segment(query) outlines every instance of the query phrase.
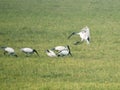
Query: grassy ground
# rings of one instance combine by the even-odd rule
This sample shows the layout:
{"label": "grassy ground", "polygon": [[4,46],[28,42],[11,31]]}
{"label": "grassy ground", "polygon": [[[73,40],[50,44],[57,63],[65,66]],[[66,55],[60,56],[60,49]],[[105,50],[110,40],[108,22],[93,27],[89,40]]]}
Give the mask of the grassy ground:
{"label": "grassy ground", "polygon": [[[120,5],[119,0],[0,0],[0,46],[9,46],[14,48],[19,57],[17,58],[10,56],[4,56],[2,50],[0,50],[0,89],[3,90],[62,90],[119,90],[120,86],[120,71],[119,73],[120,67],[120,36],[119,32],[120,24],[120,11],[119,13]],[[66,45],[70,45],[72,51],[73,57],[68,56],[63,58],[50,58],[45,54],[45,50],[53,47],[59,45]],[[86,42],[76,46],[72,43],[80,38],[77,36],[72,37],[69,41],[67,38],[72,31],[78,31],[86,25],[90,28],[91,32],[91,44],[86,46]],[[22,53],[18,50],[23,47],[31,47],[37,49],[40,54],[40,58],[36,55],[32,55],[31,57],[27,57]]]}

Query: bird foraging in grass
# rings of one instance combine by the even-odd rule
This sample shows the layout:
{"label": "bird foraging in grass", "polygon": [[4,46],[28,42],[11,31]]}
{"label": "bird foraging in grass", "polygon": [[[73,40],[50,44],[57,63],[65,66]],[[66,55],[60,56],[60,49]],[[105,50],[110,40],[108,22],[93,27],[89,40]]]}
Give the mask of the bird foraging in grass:
{"label": "bird foraging in grass", "polygon": [[74,35],[79,35],[81,39],[81,41],[78,41],[74,43],[76,45],[80,43],[81,42],[86,41],[88,45],[90,42],[90,30],[87,26],[83,28],[82,28],[80,32],[74,32],[69,35],[68,38],[68,39],[72,38],[70,37]]}
{"label": "bird foraging in grass", "polygon": [[69,46],[68,44],[66,49],[60,51],[60,53],[59,51],[57,55],[58,57],[63,56],[71,55],[72,57],[71,51]]}
{"label": "bird foraging in grass", "polygon": [[9,47],[0,47],[3,49],[4,53],[4,55],[8,54],[10,57],[10,55],[13,56],[18,57],[18,54],[17,56],[13,48]]}
{"label": "bird foraging in grass", "polygon": [[[46,49],[46,54],[50,57],[61,57],[65,56],[70,55],[72,56],[71,51],[69,45],[65,46],[57,46],[53,48],[50,50],[51,49],[47,50]],[[53,50],[54,50],[54,51],[53,52]]]}
{"label": "bird foraging in grass", "polygon": [[21,48],[20,50],[26,54],[28,56],[34,53],[36,53],[39,57],[39,55],[37,51],[37,50],[30,48]]}

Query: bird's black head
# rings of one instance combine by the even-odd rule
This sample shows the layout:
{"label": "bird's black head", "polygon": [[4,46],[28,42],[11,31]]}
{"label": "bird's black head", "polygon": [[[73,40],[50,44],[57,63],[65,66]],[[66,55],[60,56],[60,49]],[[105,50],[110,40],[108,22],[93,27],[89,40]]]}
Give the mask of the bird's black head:
{"label": "bird's black head", "polygon": [[81,43],[80,41],[77,41],[73,43],[75,44],[73,45],[77,45]]}
{"label": "bird's black head", "polygon": [[76,34],[76,32],[72,32],[72,35]]}
{"label": "bird's black head", "polygon": [[75,33],[77,32],[72,32],[68,37],[68,39],[73,35],[77,34]]}
{"label": "bird's black head", "polygon": [[1,46],[1,49],[5,49],[6,47],[5,46]]}
{"label": "bird's black head", "polygon": [[49,52],[48,48],[46,51],[47,52]]}
{"label": "bird's black head", "polygon": [[39,56],[38,52],[36,51],[38,50],[33,49],[33,53],[34,52]]}

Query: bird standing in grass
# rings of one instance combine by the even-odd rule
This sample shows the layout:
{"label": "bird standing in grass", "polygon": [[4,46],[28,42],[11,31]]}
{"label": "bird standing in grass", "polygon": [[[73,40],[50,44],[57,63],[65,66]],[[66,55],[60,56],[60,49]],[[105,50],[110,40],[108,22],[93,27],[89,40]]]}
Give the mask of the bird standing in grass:
{"label": "bird standing in grass", "polygon": [[68,39],[72,37],[71,36],[75,35],[79,35],[81,39],[81,41],[78,41],[74,43],[76,45],[83,41],[86,41],[88,45],[90,42],[90,30],[87,26],[83,28],[82,28],[80,32],[76,33],[76,32],[71,33],[68,38]]}
{"label": "bird standing in grass", "polygon": [[34,53],[36,53],[39,57],[39,55],[37,51],[37,50],[30,48],[21,48],[20,50],[26,54],[28,56]]}
{"label": "bird standing in grass", "polygon": [[14,49],[10,47],[1,47],[4,51],[4,55],[8,54],[10,57],[10,55],[13,56],[18,57],[15,53]]}

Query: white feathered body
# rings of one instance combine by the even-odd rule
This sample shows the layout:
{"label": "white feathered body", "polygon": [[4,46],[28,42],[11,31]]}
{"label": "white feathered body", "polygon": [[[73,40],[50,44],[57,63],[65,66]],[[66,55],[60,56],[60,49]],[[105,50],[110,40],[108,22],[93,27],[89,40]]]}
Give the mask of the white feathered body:
{"label": "white feathered body", "polygon": [[57,56],[65,56],[69,55],[69,50],[63,50],[57,54],[59,55]]}
{"label": "white feathered body", "polygon": [[57,56],[54,51],[50,50],[47,50],[46,53],[49,57],[57,57]]}
{"label": "white feathered body", "polygon": [[80,35],[81,41],[85,40],[87,43],[88,44],[89,44],[89,40],[87,39],[90,39],[90,35],[89,28],[87,26],[84,28],[78,33],[76,34]]}
{"label": "white feathered body", "polygon": [[5,49],[4,47],[4,51],[8,53],[8,54],[12,54],[15,53],[14,49],[10,47],[6,47]]}
{"label": "white feathered body", "polygon": [[66,47],[68,46],[57,46],[52,49],[55,50],[59,52],[63,50],[69,49]]}
{"label": "white feathered body", "polygon": [[32,54],[33,52],[34,54],[33,49],[29,48],[21,48],[21,51],[27,54]]}

